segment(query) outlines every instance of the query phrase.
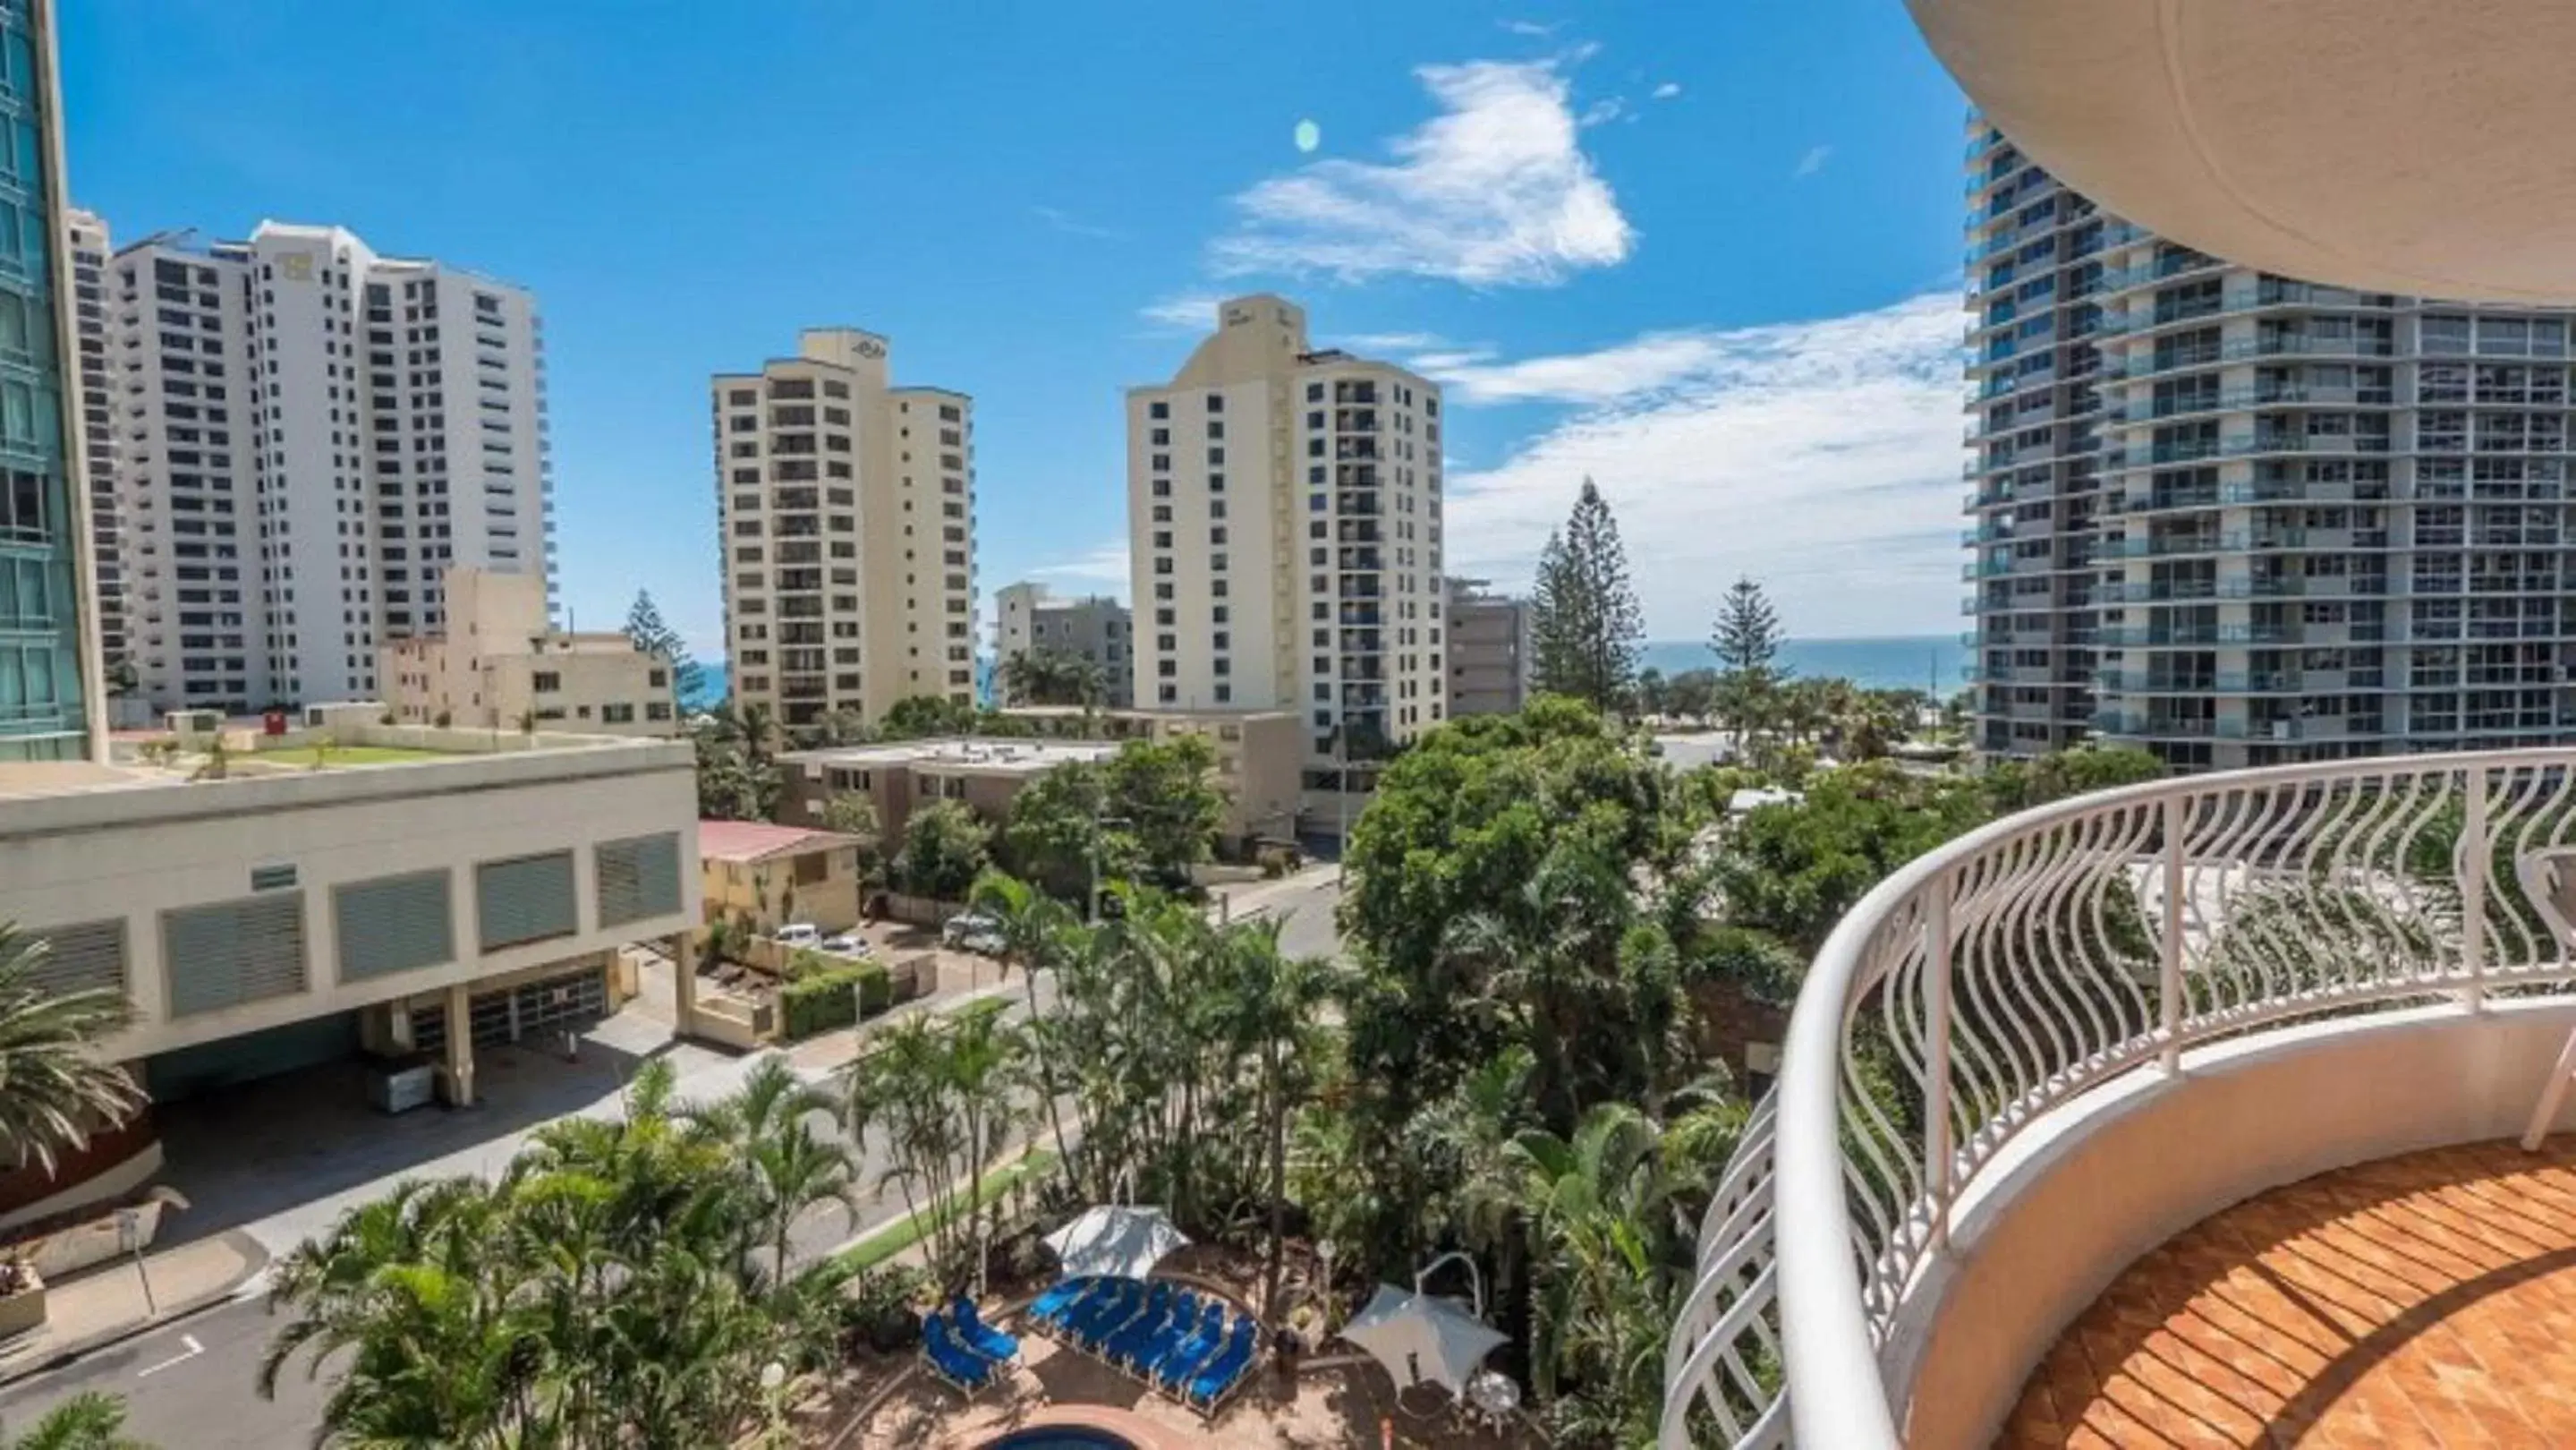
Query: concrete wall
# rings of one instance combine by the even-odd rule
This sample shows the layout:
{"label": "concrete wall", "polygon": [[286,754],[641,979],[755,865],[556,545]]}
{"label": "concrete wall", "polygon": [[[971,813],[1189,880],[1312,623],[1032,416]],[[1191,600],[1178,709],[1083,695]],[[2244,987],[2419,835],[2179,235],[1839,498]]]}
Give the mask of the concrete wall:
{"label": "concrete wall", "polygon": [[[395,766],[362,767],[187,784],[156,784],[15,797],[0,810],[0,919],[33,930],[116,919],[124,921],[134,1024],[101,1047],[122,1061],[611,949],[622,943],[684,930],[699,921],[693,760],[684,744],[622,742]],[[253,896],[252,872],[291,867],[303,901],[307,988],[300,993],[172,1019],[161,929],[165,910]],[[341,981],[332,899],[335,884],[440,868],[449,869],[455,961],[381,977]],[[476,864],[567,848],[573,850],[579,928],[573,934],[483,953],[478,948]],[[601,842],[664,832],[680,834],[682,906],[672,915],[610,926],[598,922],[594,847]]]}
{"label": "concrete wall", "polygon": [[[2310,1024],[2190,1052],[2178,1077],[2139,1070],[2048,1115],[2008,1146],[1953,1217],[1953,1251],[1927,1269],[1884,1356],[1900,1400],[1909,1448],[1939,1450],[1989,1445],[2031,1371],[2062,1332],[2129,1263],[2188,1226],[2266,1189],[2348,1165],[2442,1145],[2519,1136],[2576,1017],[2576,1005],[2563,1000],[2506,1001],[2479,1015],[2451,1005]],[[2576,1126],[2575,1100],[2557,1126]]]}

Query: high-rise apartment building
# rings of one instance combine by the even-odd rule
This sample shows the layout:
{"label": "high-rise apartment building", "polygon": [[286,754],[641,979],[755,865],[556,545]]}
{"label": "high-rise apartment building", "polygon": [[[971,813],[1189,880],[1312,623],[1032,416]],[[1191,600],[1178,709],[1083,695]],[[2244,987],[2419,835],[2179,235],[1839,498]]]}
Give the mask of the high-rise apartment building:
{"label": "high-rise apartment building", "polygon": [[1442,606],[1440,389],[1393,365],[1309,346],[1304,310],[1278,296],[1254,295],[1221,303],[1215,333],[1200,344],[1171,383],[1128,391],[1128,494],[1136,635],[1134,697],[1139,708],[1295,710],[1307,720],[1311,763],[1372,754],[1376,743],[1406,740],[1440,722],[1446,712]]}
{"label": "high-rise apartment building", "polygon": [[[1005,667],[1017,655],[1049,652],[1093,663],[1101,669],[1102,705],[1124,709],[1132,703],[1132,619],[1129,609],[1112,598],[1094,595],[1076,599],[1055,598],[1043,584],[1023,582],[996,591],[996,663]],[[1000,680],[1005,705],[1023,705],[1035,702],[1013,698],[1006,672]]]}
{"label": "high-rise apartment building", "polygon": [[123,580],[122,625],[142,696],[158,708],[258,709],[274,701],[364,700],[376,693],[379,643],[443,625],[440,574],[452,564],[552,578],[551,487],[540,324],[527,291],[431,261],[380,257],[346,229],[262,222],[248,241],[202,244],[185,234],[155,234],[115,252],[109,268],[108,368],[117,497],[122,511],[111,569]]}
{"label": "high-rise apartment building", "polygon": [[1527,702],[1532,655],[1531,640],[1532,609],[1528,601],[1492,592],[1484,580],[1452,578],[1447,583],[1446,647],[1448,668],[1448,713],[1452,716],[1516,713]]}
{"label": "high-rise apartment building", "polygon": [[757,374],[716,374],[711,389],[731,693],[738,702],[766,704],[785,727],[807,726],[836,711],[875,721],[900,698],[931,694],[971,705],[975,691],[972,401],[963,392],[888,385],[888,340],[853,328],[805,330],[797,357],[768,361]]}
{"label": "high-rise apartment building", "polygon": [[2057,183],[1990,126],[1973,121],[1968,145],[1971,458],[1966,467],[1978,746],[1989,754],[2030,755],[2091,735],[2146,747],[2182,769],[2400,751],[2506,747],[2576,740],[2576,508],[2569,503],[2569,313],[2499,309],[2325,287],[2240,269],[2122,222]]}
{"label": "high-rise apartment building", "polygon": [[105,749],[95,584],[86,536],[91,530],[91,481],[83,464],[84,418],[72,401],[78,382],[67,373],[78,354],[75,309],[62,284],[76,269],[62,265],[70,240],[52,5],[46,0],[0,4],[0,127],[7,128],[14,163],[0,189],[0,222],[16,240],[15,262],[0,272],[0,348],[10,365],[0,376],[0,761],[96,758]]}
{"label": "high-rise apartment building", "polygon": [[67,215],[74,298],[74,330],[85,481],[88,494],[98,629],[107,682],[112,693],[134,684],[124,614],[125,581],[122,574],[122,509],[117,494],[111,366],[107,326],[106,275],[112,243],[105,221],[94,214],[74,208]]}

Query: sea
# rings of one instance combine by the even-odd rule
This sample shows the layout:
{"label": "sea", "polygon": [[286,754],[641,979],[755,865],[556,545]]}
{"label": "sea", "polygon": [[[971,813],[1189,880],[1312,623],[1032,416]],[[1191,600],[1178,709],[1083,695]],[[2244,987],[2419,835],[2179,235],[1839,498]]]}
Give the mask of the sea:
{"label": "sea", "polygon": [[[1789,639],[1783,645],[1780,662],[1800,677],[1844,677],[1866,688],[1924,687],[1943,697],[1961,688],[1968,652],[1956,635]],[[1641,662],[1670,676],[1694,668],[1715,668],[1717,663],[1705,640],[1652,641],[1644,647]],[[693,712],[708,709],[726,697],[726,668],[722,662],[701,662],[701,690],[684,707]],[[978,660],[978,680],[981,696],[990,699],[992,661]]]}
{"label": "sea", "polygon": [[[1953,635],[1787,639],[1782,645],[1779,663],[1800,678],[1845,678],[1862,687],[1878,689],[1924,688],[1943,698],[1961,688],[1969,650]],[[1705,640],[1648,642],[1642,653],[1641,666],[1655,668],[1670,676],[1689,669],[1718,668],[1718,661]]]}

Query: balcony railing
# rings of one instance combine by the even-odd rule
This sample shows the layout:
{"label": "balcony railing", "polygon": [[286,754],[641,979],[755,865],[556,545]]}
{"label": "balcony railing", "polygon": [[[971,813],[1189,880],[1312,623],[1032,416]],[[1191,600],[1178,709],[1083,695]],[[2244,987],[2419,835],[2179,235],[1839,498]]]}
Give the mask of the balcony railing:
{"label": "balcony railing", "polygon": [[1809,970],[1789,1027],[1775,1089],[1757,1109],[1700,1225],[1698,1276],[1668,1342],[1661,1445],[1700,1443],[1895,1450],[1939,1302],[1959,1269],[1949,1238],[1954,1210],[2027,1189],[2032,1149],[2006,1150],[2051,1112],[2116,1081],[2181,1081],[2184,1052],[2267,1029],[2438,1003],[2481,1020],[2576,980],[2560,896],[2576,823],[2576,749],[2341,760],[2154,782],[2051,804],[1994,823],[1911,862],[1864,897],[1836,926]]}

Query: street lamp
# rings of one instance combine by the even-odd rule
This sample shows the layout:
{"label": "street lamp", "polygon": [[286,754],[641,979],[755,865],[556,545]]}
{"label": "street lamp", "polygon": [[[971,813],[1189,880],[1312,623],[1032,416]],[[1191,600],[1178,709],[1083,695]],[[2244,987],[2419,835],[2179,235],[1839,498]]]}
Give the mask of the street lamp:
{"label": "street lamp", "polygon": [[1089,841],[1090,884],[1088,898],[1088,924],[1096,925],[1099,919],[1099,907],[1101,887],[1100,872],[1100,850],[1102,833],[1109,826],[1132,826],[1132,818],[1095,814]]}

